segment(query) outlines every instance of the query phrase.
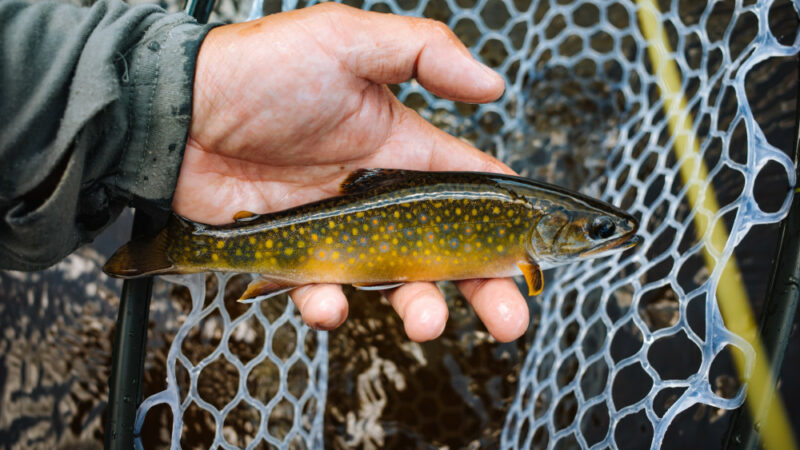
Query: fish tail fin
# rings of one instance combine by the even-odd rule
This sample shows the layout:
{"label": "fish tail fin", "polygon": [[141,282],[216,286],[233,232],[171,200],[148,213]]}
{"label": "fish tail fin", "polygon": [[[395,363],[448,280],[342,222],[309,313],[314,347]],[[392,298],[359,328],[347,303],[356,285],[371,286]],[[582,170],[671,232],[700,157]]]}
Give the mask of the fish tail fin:
{"label": "fish tail fin", "polygon": [[103,271],[110,276],[121,278],[134,278],[157,274],[176,273],[176,268],[167,255],[168,236],[167,229],[163,229],[156,237],[144,237],[134,239],[116,251],[103,267]]}

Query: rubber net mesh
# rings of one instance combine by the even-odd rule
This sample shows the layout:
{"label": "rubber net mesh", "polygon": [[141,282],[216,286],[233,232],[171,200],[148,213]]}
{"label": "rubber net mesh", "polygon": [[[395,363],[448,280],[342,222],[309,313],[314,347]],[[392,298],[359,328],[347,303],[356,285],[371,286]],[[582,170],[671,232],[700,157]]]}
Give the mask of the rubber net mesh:
{"label": "rubber net mesh", "polygon": [[[503,448],[554,447],[617,447],[621,436],[648,428],[650,432],[640,446],[657,446],[674,417],[696,403],[731,409],[743,404],[744,387],[725,394],[709,382],[709,368],[723,349],[736,348],[751,362],[754,349],[725,328],[715,297],[722,269],[752,226],[779,221],[788,210],[788,197],[776,211],[763,211],[753,197],[756,175],[769,162],[778,163],[793,186],[792,161],[766,141],[745,96],[745,77],[756,64],[769,58],[797,54],[800,44],[780,45],[767,23],[771,2],[662,2],[652,7],[679,73],[680,90],[686,101],[682,114],[709,173],[704,177],[696,170],[684,180],[679,169],[690,157],[678,157],[658,83],[638,17],[638,3],[615,1],[445,0],[349,1],[362,9],[433,18],[446,22],[476,56],[503,74],[507,87],[502,99],[487,105],[466,105],[436,98],[414,81],[393,88],[399,98],[436,125],[499,157],[520,173],[576,189],[623,207],[640,218],[644,244],[621,255],[567,266],[548,273],[538,312],[538,323],[501,436]],[[188,419],[182,414],[198,406],[212,415],[216,425],[213,444],[227,447],[254,446],[262,441],[277,446],[322,447],[322,420],[326,391],[326,335],[305,328],[289,301],[282,300],[251,306],[232,320],[223,297],[229,277],[218,276],[218,294],[208,301],[202,276],[170,279],[189,287],[193,305],[169,351],[167,389],[146,399],[140,408],[138,427],[153,406],[166,403],[173,412],[172,443],[177,446]],[[197,381],[207,366],[222,362],[239,381],[237,390],[225,405],[212,405],[197,393]],[[184,338],[206,332],[209,327],[219,329],[214,350],[197,362],[188,357]],[[255,439],[244,443],[226,435],[225,425],[235,412],[258,430]],[[696,233],[697,214],[729,231],[719,246],[710,245]],[[255,1],[249,17],[311,5],[294,1],[275,3]],[[235,341],[257,348],[246,362],[232,348]],[[678,373],[671,369],[676,359],[690,359],[692,370]],[[275,349],[273,336],[289,333],[289,348]],[[712,211],[702,196],[716,196],[718,209]],[[703,194],[694,203],[688,192],[692,184]]]}

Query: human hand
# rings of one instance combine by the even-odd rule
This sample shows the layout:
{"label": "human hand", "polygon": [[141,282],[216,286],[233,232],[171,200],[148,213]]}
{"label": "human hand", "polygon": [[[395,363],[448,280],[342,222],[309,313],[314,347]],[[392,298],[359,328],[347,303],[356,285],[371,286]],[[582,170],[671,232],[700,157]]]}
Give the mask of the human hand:
{"label": "human hand", "polygon": [[[430,20],[367,12],[335,4],[323,4],[314,7],[272,15],[256,21],[216,28],[209,33],[199,51],[195,76],[192,122],[173,202],[175,212],[195,221],[212,224],[229,223],[236,212],[243,210],[266,213],[337,195],[339,184],[350,171],[360,168],[400,168],[422,170],[458,170],[512,173],[506,165],[434,127],[396,99],[386,85],[415,78],[429,91],[445,98],[469,102],[488,102],[503,94],[503,78],[472,59],[468,51],[445,25]],[[511,279],[464,280],[456,283],[492,335],[502,342],[520,337],[528,326],[528,310],[524,299]],[[387,297],[404,322],[406,333],[414,341],[424,341],[440,336],[449,314],[443,297],[433,283],[414,282],[387,292]],[[297,288],[290,293],[307,324],[329,330],[341,324],[347,316],[348,304],[339,285],[319,284]]]}

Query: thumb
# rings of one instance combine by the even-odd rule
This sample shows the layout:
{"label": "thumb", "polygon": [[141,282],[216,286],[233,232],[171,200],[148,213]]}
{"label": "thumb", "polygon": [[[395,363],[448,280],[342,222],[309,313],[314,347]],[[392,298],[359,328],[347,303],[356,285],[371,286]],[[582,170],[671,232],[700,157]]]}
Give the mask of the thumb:
{"label": "thumb", "polygon": [[364,11],[336,4],[319,5],[324,12],[333,16],[331,22],[336,24],[339,44],[330,49],[347,68],[357,76],[379,84],[395,84],[415,78],[429,91],[439,96],[453,100],[468,102],[487,102],[497,99],[504,91],[504,81],[500,75],[474,59],[464,45],[446,25],[435,20]]}

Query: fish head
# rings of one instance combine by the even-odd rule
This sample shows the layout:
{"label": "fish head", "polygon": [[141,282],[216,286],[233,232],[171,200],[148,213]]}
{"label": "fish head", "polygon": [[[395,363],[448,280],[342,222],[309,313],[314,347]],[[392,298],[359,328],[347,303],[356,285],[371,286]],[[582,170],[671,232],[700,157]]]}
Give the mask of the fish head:
{"label": "fish head", "polygon": [[604,256],[630,248],[638,244],[642,240],[636,234],[639,226],[638,221],[632,216],[612,206],[595,201],[590,203],[577,199],[565,204],[543,208],[538,220],[534,222],[530,235],[530,252],[532,257],[544,267],[550,267],[569,263],[579,260]]}

